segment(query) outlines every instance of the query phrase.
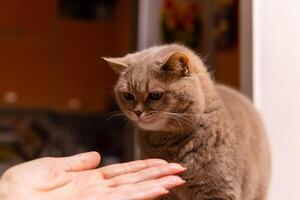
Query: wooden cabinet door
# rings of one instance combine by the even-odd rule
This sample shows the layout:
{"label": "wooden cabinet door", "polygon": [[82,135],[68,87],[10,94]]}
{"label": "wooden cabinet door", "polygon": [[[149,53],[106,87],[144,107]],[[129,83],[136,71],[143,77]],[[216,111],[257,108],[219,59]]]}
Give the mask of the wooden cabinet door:
{"label": "wooden cabinet door", "polygon": [[111,26],[109,22],[102,22],[84,22],[78,21],[64,20],[60,22],[59,30],[60,54],[59,90],[59,97],[57,105],[59,109],[69,109],[70,99],[76,99],[80,101],[81,105],[80,109],[87,111],[102,111],[106,109],[110,103],[110,89],[108,83],[113,75],[112,70],[100,60],[100,56],[109,55],[113,46],[109,45]]}
{"label": "wooden cabinet door", "polygon": [[0,103],[6,105],[3,101],[2,96],[6,91],[15,91],[20,98],[16,105],[34,107],[49,107],[53,102],[53,94],[54,90],[53,83],[55,68],[53,60],[53,30],[56,18],[55,18],[57,6],[55,1],[49,0],[45,1],[35,0],[28,0],[24,1],[16,0],[5,0],[1,2],[0,15]]}

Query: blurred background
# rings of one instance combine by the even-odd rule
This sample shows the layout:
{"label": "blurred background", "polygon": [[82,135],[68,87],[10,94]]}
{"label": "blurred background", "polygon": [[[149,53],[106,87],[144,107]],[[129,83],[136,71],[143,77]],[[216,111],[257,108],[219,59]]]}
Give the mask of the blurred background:
{"label": "blurred background", "polygon": [[112,90],[117,76],[100,57],[104,56],[117,57],[155,45],[176,42],[183,43],[196,51],[205,62],[214,80],[228,85],[241,91],[252,99],[264,118],[270,137],[274,163],[271,199],[300,199],[298,189],[300,177],[299,169],[300,139],[297,133],[300,110],[299,69],[300,62],[297,48],[300,42],[300,17],[299,13],[300,3],[296,0],[288,0],[284,2],[276,0],[94,0],[2,0],[0,10],[0,174],[11,165],[43,156],[63,156],[85,151],[95,150],[101,152],[104,164],[126,161],[134,159],[134,138],[132,129],[125,120],[111,117],[118,109],[113,97]]}
{"label": "blurred background", "polygon": [[199,53],[205,61],[216,80],[240,89],[239,78],[238,6],[238,0],[225,0],[201,1],[193,0],[183,1],[161,0],[150,1],[124,0],[30,0],[26,1],[18,0],[2,1],[0,12],[0,116],[0,166],[4,169],[9,165],[43,156],[62,156],[84,151],[94,150],[99,151],[103,154],[104,164],[129,160],[133,159],[133,139],[132,132],[123,120],[111,118],[110,114],[118,110],[112,94],[112,89],[117,77],[107,64],[101,60],[101,56],[120,56],[155,45],[166,43],[179,42],[187,45]]}

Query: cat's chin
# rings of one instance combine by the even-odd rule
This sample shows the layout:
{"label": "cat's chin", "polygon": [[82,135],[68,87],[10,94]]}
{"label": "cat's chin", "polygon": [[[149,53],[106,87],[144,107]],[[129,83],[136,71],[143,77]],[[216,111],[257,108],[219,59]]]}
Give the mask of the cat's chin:
{"label": "cat's chin", "polygon": [[149,122],[139,121],[135,122],[136,126],[137,126],[142,129],[144,130],[153,131],[159,131],[164,129],[165,122],[162,120],[158,120],[153,122]]}

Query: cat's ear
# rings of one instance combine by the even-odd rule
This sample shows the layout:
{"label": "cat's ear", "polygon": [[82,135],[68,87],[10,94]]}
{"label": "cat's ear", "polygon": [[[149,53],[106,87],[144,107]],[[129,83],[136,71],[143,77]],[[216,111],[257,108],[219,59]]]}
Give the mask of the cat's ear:
{"label": "cat's ear", "polygon": [[188,76],[190,73],[189,59],[188,56],[183,53],[179,52],[177,52],[172,54],[167,57],[165,62],[162,64],[161,69],[162,70],[168,72],[172,72],[170,73],[175,74],[173,73],[184,76]]}
{"label": "cat's ear", "polygon": [[110,65],[112,69],[118,73],[120,73],[125,69],[128,67],[128,63],[127,65],[124,58],[112,58],[102,57],[102,59],[103,59]]}

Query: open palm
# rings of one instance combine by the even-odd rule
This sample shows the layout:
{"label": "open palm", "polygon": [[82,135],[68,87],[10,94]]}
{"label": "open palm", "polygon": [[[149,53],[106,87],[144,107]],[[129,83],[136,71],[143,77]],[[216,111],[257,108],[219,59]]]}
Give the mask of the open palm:
{"label": "open palm", "polygon": [[63,200],[107,200],[115,200],[152,199],[167,194],[169,189],[184,183],[182,179],[174,175],[186,170],[178,164],[171,164],[159,159],[152,159],[135,161],[128,163],[118,164],[112,165],[97,169],[95,168],[99,165],[100,159],[99,153],[94,152],[80,154],[75,156],[62,158],[43,158],[25,163],[11,168],[3,174],[0,183],[0,194],[4,194],[2,199],[25,200]]}

